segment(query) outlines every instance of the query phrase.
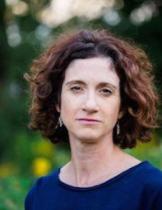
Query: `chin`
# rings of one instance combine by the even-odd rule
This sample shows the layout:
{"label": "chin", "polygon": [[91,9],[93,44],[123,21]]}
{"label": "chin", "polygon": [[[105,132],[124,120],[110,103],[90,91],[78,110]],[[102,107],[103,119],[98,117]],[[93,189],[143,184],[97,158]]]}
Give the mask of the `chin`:
{"label": "chin", "polygon": [[78,140],[81,140],[79,141],[85,144],[96,144],[98,142],[97,139],[94,139],[90,138],[92,139],[88,138],[83,138]]}
{"label": "chin", "polygon": [[76,138],[80,140],[81,142],[88,143],[96,143],[100,138],[100,136],[96,135],[87,135],[83,134],[85,135],[76,135]]}

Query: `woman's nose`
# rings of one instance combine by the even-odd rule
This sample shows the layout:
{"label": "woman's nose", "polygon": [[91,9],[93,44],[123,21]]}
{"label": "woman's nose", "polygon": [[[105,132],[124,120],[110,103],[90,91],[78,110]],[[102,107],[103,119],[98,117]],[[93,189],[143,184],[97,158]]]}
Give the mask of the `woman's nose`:
{"label": "woman's nose", "polygon": [[86,111],[92,111],[93,112],[98,110],[98,106],[97,99],[96,95],[93,93],[88,93],[85,98],[83,105],[83,109]]}

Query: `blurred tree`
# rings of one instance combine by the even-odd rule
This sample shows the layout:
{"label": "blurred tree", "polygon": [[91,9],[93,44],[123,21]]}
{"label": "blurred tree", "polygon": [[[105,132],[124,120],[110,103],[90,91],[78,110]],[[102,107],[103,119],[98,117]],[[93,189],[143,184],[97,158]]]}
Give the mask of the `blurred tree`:
{"label": "blurred tree", "polygon": [[8,50],[8,45],[6,33],[6,24],[5,17],[6,7],[5,2],[6,1],[2,0],[0,2],[0,60],[1,58],[0,65],[0,86],[1,88],[2,84],[4,81],[6,74],[7,67],[8,63],[7,64]]}

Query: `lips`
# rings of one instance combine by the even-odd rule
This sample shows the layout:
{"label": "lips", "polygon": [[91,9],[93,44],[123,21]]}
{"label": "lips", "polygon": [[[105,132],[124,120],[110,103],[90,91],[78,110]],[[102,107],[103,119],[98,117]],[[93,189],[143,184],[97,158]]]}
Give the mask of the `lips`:
{"label": "lips", "polygon": [[77,120],[83,121],[96,122],[100,122],[100,120],[87,118],[81,118]]}

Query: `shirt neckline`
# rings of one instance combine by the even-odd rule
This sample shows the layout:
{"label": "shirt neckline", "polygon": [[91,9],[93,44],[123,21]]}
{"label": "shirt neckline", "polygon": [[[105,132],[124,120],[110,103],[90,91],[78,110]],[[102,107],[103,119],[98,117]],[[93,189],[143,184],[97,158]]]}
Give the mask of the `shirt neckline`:
{"label": "shirt neckline", "polygon": [[143,161],[129,168],[115,176],[99,184],[93,186],[87,187],[80,187],[71,185],[64,182],[59,178],[59,174],[60,174],[61,167],[58,168],[57,173],[57,180],[60,185],[67,189],[77,191],[87,191],[97,189],[105,186],[105,185],[113,183],[113,182],[118,180],[122,178],[122,177],[131,173],[135,171],[141,167],[146,164],[148,164],[148,161],[146,160],[144,161]]}

